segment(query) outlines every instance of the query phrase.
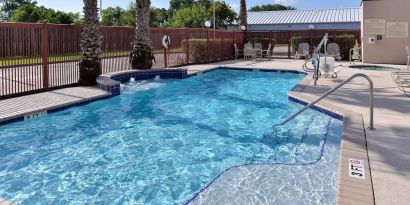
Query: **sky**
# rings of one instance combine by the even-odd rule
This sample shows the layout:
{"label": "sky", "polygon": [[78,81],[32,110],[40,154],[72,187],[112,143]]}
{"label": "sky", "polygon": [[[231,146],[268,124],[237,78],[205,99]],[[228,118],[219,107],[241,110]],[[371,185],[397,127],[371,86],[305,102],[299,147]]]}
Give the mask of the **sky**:
{"label": "sky", "polygon": [[[360,7],[361,0],[247,0],[247,7],[248,9],[252,6],[256,5],[278,3],[286,5],[293,6],[299,9],[308,9],[329,8]],[[62,11],[71,12],[81,12],[82,10],[83,0],[36,0],[39,4],[51,8]],[[132,0],[103,0],[103,8],[119,6],[125,8],[129,5]],[[169,8],[169,0],[151,0],[152,6],[162,8]],[[239,4],[240,0],[225,0],[235,11],[239,11]]]}

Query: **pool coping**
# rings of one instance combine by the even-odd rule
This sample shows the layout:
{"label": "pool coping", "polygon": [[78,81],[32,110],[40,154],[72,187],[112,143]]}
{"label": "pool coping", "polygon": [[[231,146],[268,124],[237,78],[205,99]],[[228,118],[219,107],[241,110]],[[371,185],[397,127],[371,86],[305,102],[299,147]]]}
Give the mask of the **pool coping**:
{"label": "pool coping", "polygon": [[[343,117],[343,131],[340,148],[339,165],[338,169],[339,172],[337,185],[336,204],[341,205],[349,204],[374,205],[375,201],[372,178],[368,154],[366,132],[365,124],[362,115],[353,111],[344,109],[333,104],[325,99],[316,104],[316,107],[334,113]],[[303,94],[303,90],[312,82],[312,74],[307,74],[303,80],[288,93],[288,97],[307,103],[313,102],[316,98]],[[349,176],[349,159],[358,159],[364,162],[365,179],[360,179]]]}

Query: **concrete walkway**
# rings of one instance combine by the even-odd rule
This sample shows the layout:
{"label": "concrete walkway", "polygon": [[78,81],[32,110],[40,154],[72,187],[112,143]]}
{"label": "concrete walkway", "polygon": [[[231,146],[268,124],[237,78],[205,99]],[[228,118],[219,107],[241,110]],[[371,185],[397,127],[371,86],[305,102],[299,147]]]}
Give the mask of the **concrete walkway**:
{"label": "concrete walkway", "polygon": [[95,87],[73,87],[52,91],[46,92],[30,95],[14,98],[3,100],[0,101],[0,123],[5,121],[37,112],[45,110],[50,110],[56,108],[67,106],[91,100],[105,97],[111,94]]}
{"label": "concrete walkway", "polygon": [[[374,192],[376,204],[408,204],[410,200],[410,102],[410,98],[406,97],[395,85],[390,76],[390,72],[382,71],[370,71],[348,68],[349,63],[340,63],[344,65],[338,79],[320,79],[317,86],[313,86],[313,82],[309,83],[302,93],[312,98],[316,98],[352,75],[356,73],[364,73],[371,77],[374,83],[375,99],[375,130],[367,130],[366,133]],[[369,120],[369,92],[367,81],[363,79],[357,79],[348,84],[327,98],[326,102],[334,104],[339,107],[362,114],[367,128]],[[240,67],[263,68],[294,70],[302,71],[303,61],[283,60],[278,60],[258,62],[246,61],[230,61],[208,65],[198,65],[188,66],[189,73],[192,73],[209,69],[216,66]],[[404,68],[404,66],[387,65],[393,67]]]}

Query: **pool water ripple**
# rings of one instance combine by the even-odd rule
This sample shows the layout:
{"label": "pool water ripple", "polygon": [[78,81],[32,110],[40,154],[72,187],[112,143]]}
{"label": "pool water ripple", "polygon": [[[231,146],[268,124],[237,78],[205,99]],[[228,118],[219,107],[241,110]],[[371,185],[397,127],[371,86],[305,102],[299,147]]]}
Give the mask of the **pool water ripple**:
{"label": "pool water ripple", "polygon": [[[287,92],[305,75],[292,73],[266,72],[256,72],[222,69],[181,80],[157,80],[136,82],[123,86],[122,95],[55,113],[33,120],[16,123],[0,127],[0,196],[23,205],[28,204],[179,204],[184,203],[219,174],[228,168],[249,163],[279,163],[298,164],[317,161],[321,153],[327,131],[337,120],[319,112],[311,110],[300,116],[281,131],[283,136],[273,134],[272,126],[302,106],[287,99]],[[316,194],[329,201],[334,200],[333,189]],[[335,167],[329,167],[330,171],[336,172]]]}

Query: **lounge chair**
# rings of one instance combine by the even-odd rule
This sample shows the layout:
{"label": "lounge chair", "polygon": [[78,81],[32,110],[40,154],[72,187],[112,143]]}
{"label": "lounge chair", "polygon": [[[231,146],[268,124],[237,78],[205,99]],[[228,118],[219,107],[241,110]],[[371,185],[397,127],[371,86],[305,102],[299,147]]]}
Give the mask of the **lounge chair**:
{"label": "lounge chair", "polygon": [[306,58],[306,59],[310,58],[309,47],[310,47],[308,43],[300,43],[298,46],[298,50],[296,52],[295,56],[295,60],[297,60],[301,58],[302,57]]}
{"label": "lounge chair", "polygon": [[355,48],[350,49],[349,53],[350,63],[351,65],[353,62],[353,65],[355,61],[361,61],[361,55],[360,50],[361,50],[360,46],[356,40],[356,43],[354,47]]}
{"label": "lounge chair", "polygon": [[410,64],[410,50],[409,45],[406,45],[407,60],[407,70],[409,70]]}
{"label": "lounge chair", "polygon": [[262,50],[262,58],[264,57],[268,57],[267,58],[271,59],[272,55],[272,45],[270,42],[268,49],[266,50]]}
{"label": "lounge chair", "polygon": [[335,43],[331,43],[327,45],[327,55],[331,57],[333,57],[340,62],[342,58],[341,56],[340,49],[339,45]]}
{"label": "lounge chair", "polygon": [[239,49],[236,43],[234,43],[235,53],[235,59],[237,59],[239,57],[244,55],[244,50],[243,49]]}
{"label": "lounge chair", "polygon": [[244,46],[244,58],[245,60],[249,57],[253,59],[254,61],[256,58],[256,53],[254,49],[253,50],[253,45],[249,43],[246,43]]}
{"label": "lounge chair", "polygon": [[262,58],[262,55],[263,47],[262,43],[255,43],[254,48],[256,55],[258,58]]}
{"label": "lounge chair", "polygon": [[410,72],[408,71],[396,71],[398,72],[393,72],[392,71],[391,76],[393,80],[397,85],[400,90],[407,96],[410,97]]}

